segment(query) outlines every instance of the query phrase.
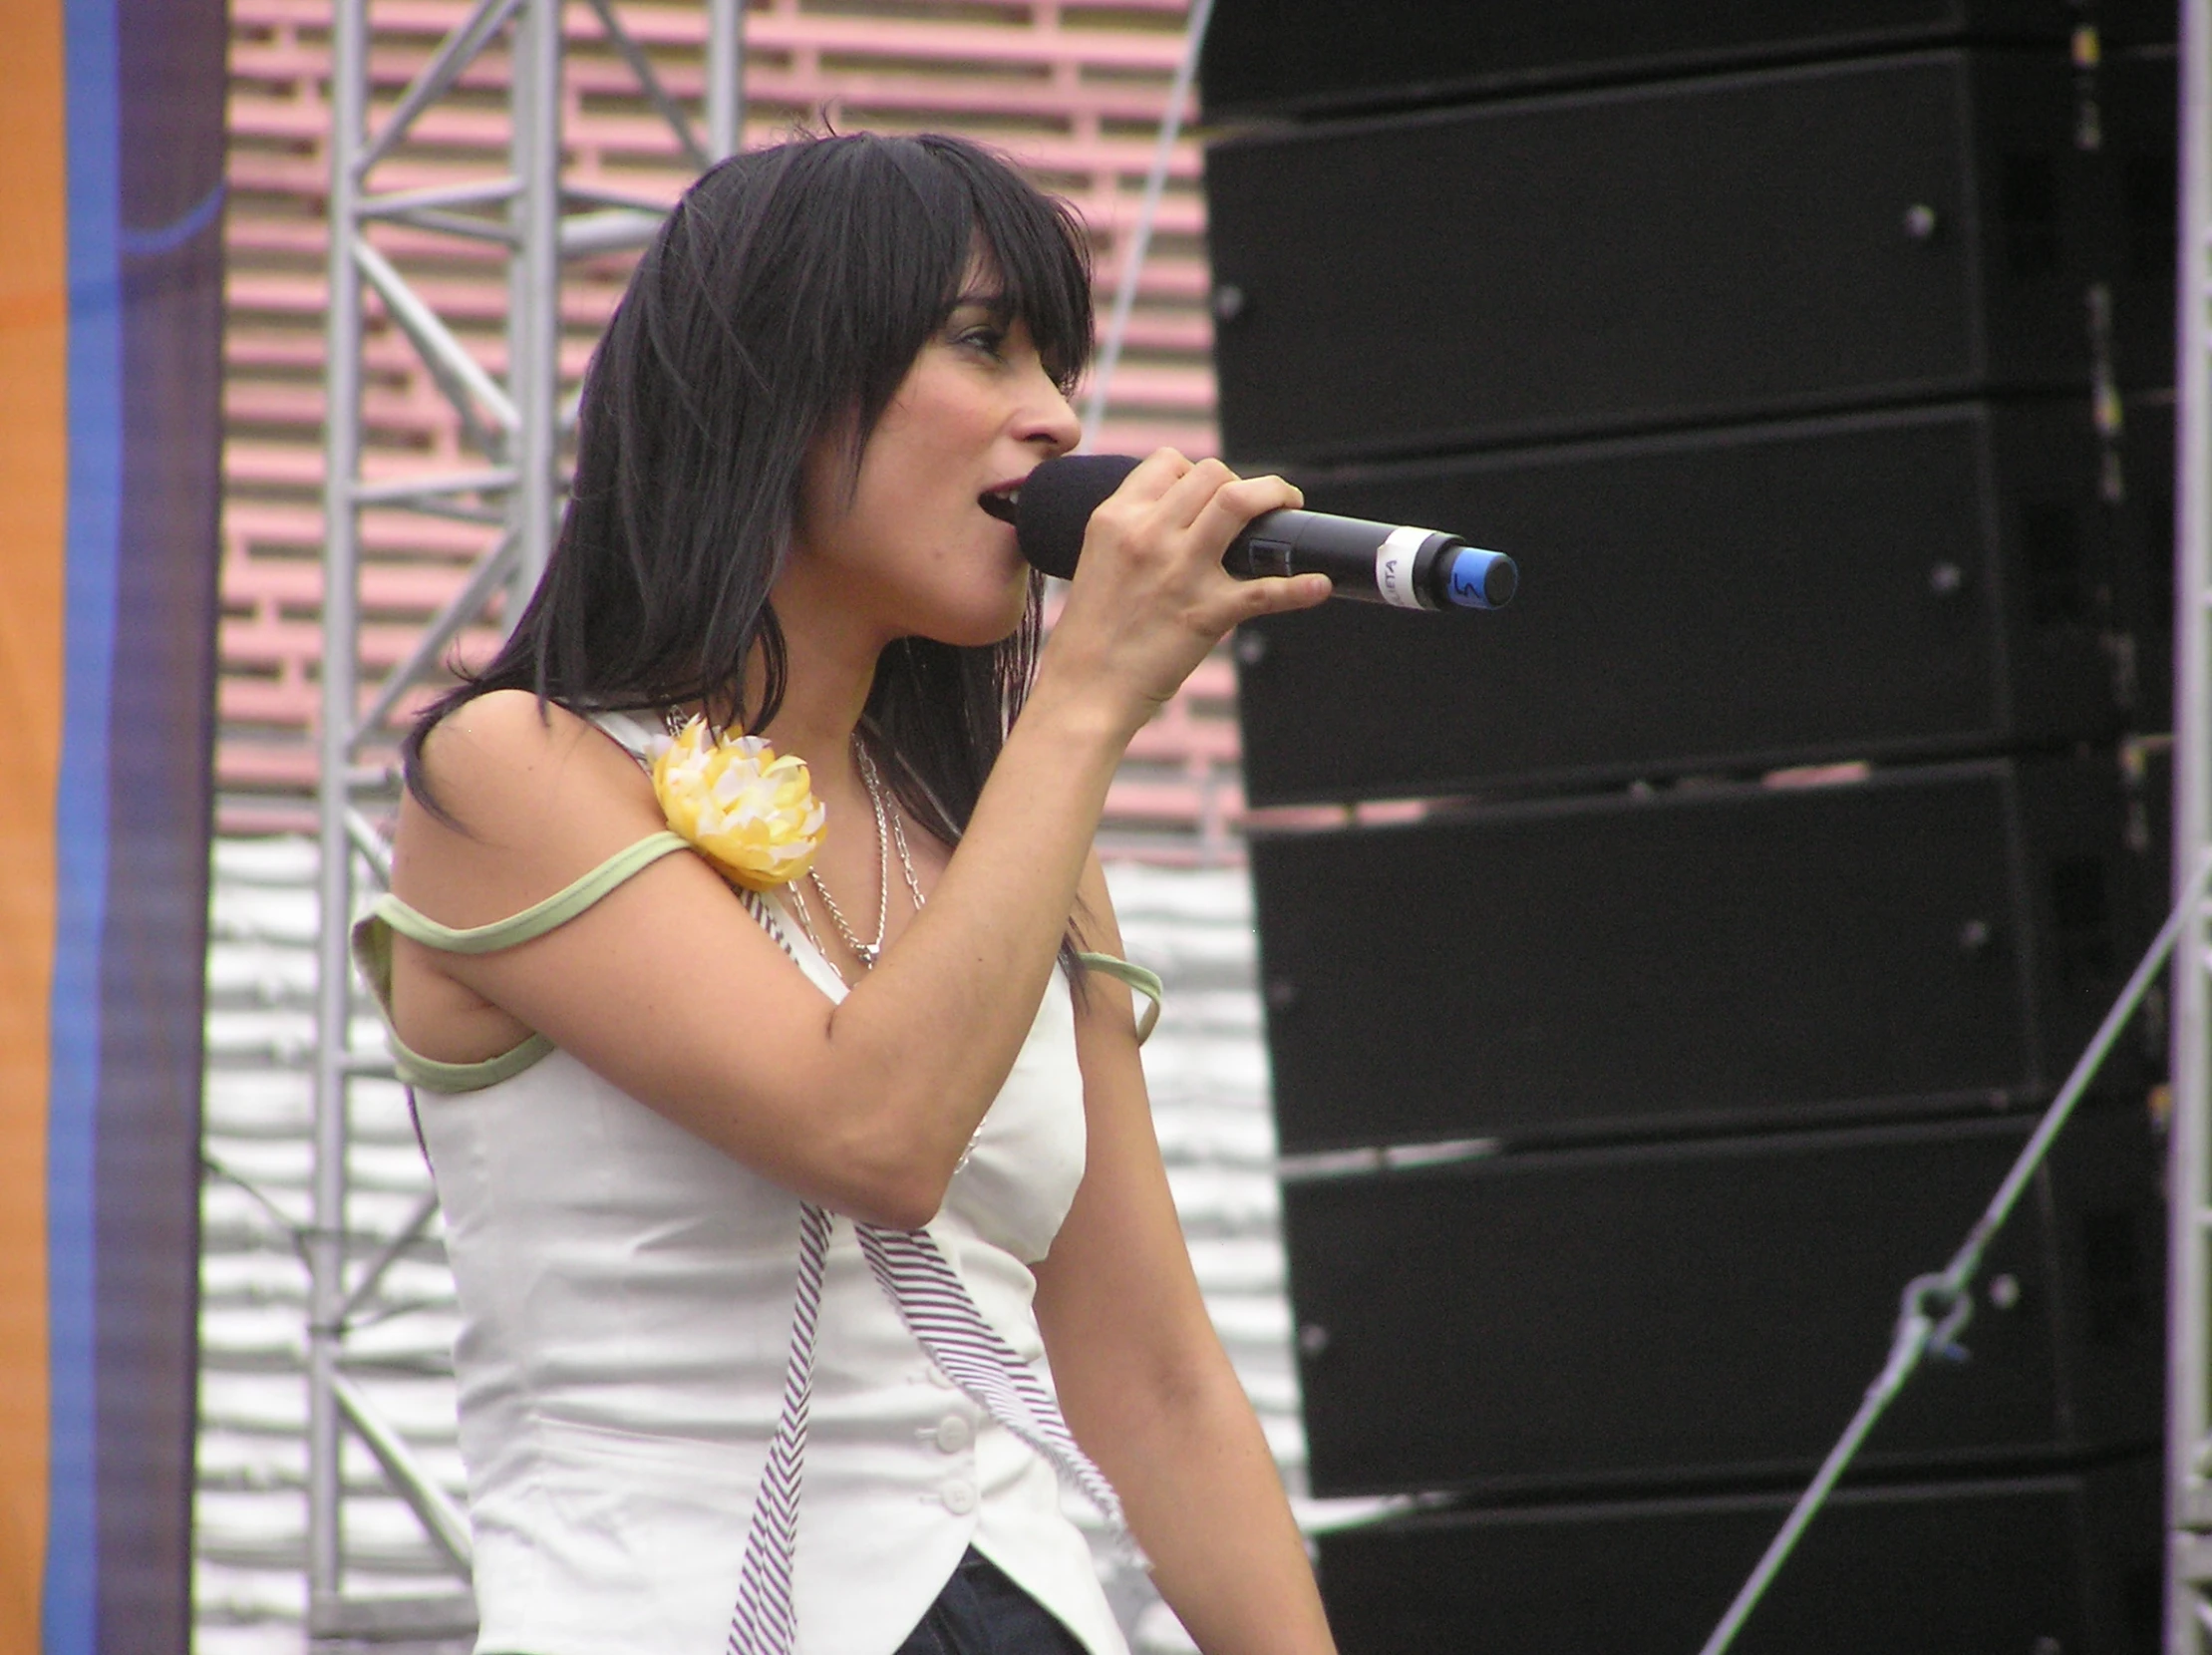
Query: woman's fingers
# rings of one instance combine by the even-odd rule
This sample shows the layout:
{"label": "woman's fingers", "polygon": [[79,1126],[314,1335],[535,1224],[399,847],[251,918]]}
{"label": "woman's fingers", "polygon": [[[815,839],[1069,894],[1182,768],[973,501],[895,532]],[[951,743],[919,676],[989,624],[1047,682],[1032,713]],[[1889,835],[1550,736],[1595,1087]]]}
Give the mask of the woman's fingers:
{"label": "woman's fingers", "polygon": [[1218,459],[1206,459],[1193,463],[1163,495],[1158,503],[1165,520],[1177,528],[1189,528],[1194,524],[1212,497],[1224,487],[1236,481],[1236,475]]}
{"label": "woman's fingers", "polygon": [[1268,577],[1236,582],[1233,595],[1237,612],[1231,617],[1234,624],[1271,614],[1313,607],[1331,597],[1334,591],[1333,583],[1327,574],[1309,573],[1286,577]]}
{"label": "woman's fingers", "polygon": [[1241,479],[1218,460],[1187,461],[1171,450],[1160,450],[1139,465],[1095,514],[1094,522],[1103,519],[1111,534],[1142,550],[1141,542],[1153,541],[1160,551],[1201,563],[1217,562],[1233,538],[1253,518],[1269,510],[1302,505],[1303,494],[1280,477]]}
{"label": "woman's fingers", "polygon": [[1163,447],[1144,459],[1128,475],[1106,503],[1119,511],[1140,515],[1156,512],[1158,521],[1169,528],[1198,530],[1203,534],[1217,531],[1218,525],[1205,522],[1208,511],[1235,519],[1222,538],[1223,548],[1243,522],[1268,509],[1301,504],[1302,496],[1294,487],[1277,477],[1242,479],[1216,458],[1192,462],[1173,449]]}
{"label": "woman's fingers", "polygon": [[1281,508],[1297,508],[1303,504],[1303,493],[1280,477],[1268,476],[1240,480],[1227,473],[1227,480],[1215,486],[1196,510],[1189,526],[1199,541],[1211,543],[1217,540],[1221,551],[1225,551],[1230,541],[1252,519],[1268,511]]}
{"label": "woman's fingers", "polygon": [[1279,477],[1267,476],[1243,479],[1218,460],[1197,461],[1160,498],[1160,508],[1178,526],[1196,531],[1202,536],[1219,535],[1224,550],[1228,540],[1248,520],[1264,511],[1303,503],[1301,492]]}
{"label": "woman's fingers", "polygon": [[1161,447],[1144,458],[1123,480],[1110,497],[1129,503],[1154,504],[1193,470],[1193,463],[1173,448]]}
{"label": "woman's fingers", "polygon": [[[1301,506],[1303,494],[1281,477],[1240,478],[1218,460],[1191,461],[1164,448],[1145,459],[1094,514],[1091,539],[1112,545],[1105,555],[1086,555],[1082,566],[1111,585],[1132,579],[1173,604],[1187,622],[1221,631],[1252,615],[1307,606],[1327,595],[1328,584],[1287,579],[1256,582],[1232,580],[1219,566],[1229,544],[1251,521],[1271,510]],[[1117,567],[1123,572],[1118,579],[1107,570]]]}

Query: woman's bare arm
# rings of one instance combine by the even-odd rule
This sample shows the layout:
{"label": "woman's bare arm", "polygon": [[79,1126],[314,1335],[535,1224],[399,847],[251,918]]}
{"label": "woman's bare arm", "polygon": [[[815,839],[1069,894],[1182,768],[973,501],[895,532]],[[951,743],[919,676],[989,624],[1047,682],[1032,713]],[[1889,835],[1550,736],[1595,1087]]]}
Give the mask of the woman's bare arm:
{"label": "woman's bare arm", "polygon": [[[1280,479],[1237,481],[1214,461],[1193,466],[1162,450],[1095,517],[1078,578],[1042,661],[1037,686],[926,908],[842,1003],[833,1007],[792,968],[703,861],[669,856],[554,932],[504,951],[468,957],[403,947],[394,988],[402,1038],[444,978],[540,1033],[634,1096],[780,1182],[862,1218],[913,1225],[934,1214],[960,1153],[1012,1067],[1046,984],[1113,770],[1129,738],[1231,624],[1254,615],[1309,605],[1327,594],[1323,577],[1235,583],[1219,570],[1221,548],[1249,517],[1298,497]],[[543,720],[527,696],[501,692],[468,703],[435,731],[423,754],[431,784],[461,830],[409,802],[396,841],[395,892],[448,925],[482,924],[533,903],[663,824],[648,782],[620,750],[565,712]]]}
{"label": "woman's bare arm", "polygon": [[[1163,1596],[1207,1655],[1334,1655],[1332,1641],[1303,1546],[1259,1425],[1206,1315],[1161,1164],[1124,989],[1094,975],[1078,1031],[1089,1126],[1086,1178],[1049,1257],[1039,1268],[1036,1307],[1065,1414],[1080,1441],[1113,1484]],[[1119,952],[1103,878],[1094,862],[1082,889],[1103,949]]]}

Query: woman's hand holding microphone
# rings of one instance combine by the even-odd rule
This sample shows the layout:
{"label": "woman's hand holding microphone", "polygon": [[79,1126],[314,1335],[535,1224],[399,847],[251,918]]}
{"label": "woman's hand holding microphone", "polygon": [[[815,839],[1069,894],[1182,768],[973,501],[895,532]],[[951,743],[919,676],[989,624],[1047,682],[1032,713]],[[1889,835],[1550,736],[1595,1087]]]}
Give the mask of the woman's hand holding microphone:
{"label": "woman's hand holding microphone", "polygon": [[1147,457],[1092,515],[1065,605],[1043,654],[1033,702],[1062,693],[1080,694],[1114,714],[1124,743],[1170,697],[1231,627],[1262,615],[1311,607],[1332,594],[1325,574],[1240,580],[1223,571],[1222,558],[1231,540],[1253,518],[1273,509],[1302,506],[1302,493],[1279,477],[1240,478],[1218,460],[1189,461],[1169,448]]}

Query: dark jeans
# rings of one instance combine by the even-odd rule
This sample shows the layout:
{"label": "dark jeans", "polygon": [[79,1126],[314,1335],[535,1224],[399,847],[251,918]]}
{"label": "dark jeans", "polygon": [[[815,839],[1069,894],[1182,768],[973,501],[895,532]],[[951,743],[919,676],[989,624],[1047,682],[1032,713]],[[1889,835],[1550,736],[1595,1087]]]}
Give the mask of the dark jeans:
{"label": "dark jeans", "polygon": [[900,1646],[894,1655],[1087,1655],[1082,1645],[1047,1611],[989,1561],[971,1547],[921,1622]]}

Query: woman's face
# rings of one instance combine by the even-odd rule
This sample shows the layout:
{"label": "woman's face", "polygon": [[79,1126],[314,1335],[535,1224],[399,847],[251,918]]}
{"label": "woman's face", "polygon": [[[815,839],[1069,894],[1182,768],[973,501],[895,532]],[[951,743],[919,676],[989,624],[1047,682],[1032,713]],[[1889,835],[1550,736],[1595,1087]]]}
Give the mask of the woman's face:
{"label": "woman's face", "polygon": [[1025,323],[1005,318],[992,277],[978,271],[937,335],[924,346],[869,438],[850,494],[845,456],[839,444],[824,441],[809,458],[803,480],[794,555],[776,596],[780,613],[813,596],[891,637],[917,634],[955,645],[993,644],[1019,626],[1026,598],[1027,574],[1013,528],[982,508],[982,496],[1016,487],[1038,463],[1074,448],[1081,424],[1043,365]]}

